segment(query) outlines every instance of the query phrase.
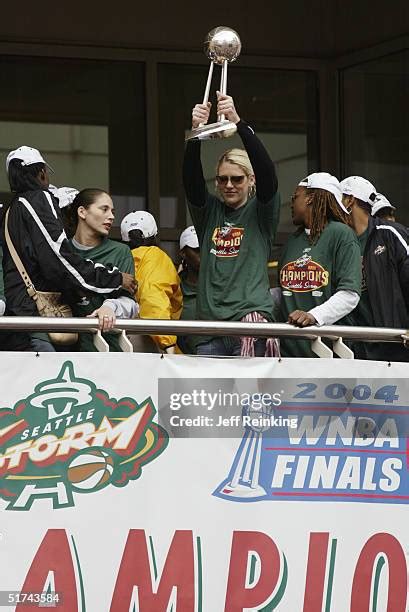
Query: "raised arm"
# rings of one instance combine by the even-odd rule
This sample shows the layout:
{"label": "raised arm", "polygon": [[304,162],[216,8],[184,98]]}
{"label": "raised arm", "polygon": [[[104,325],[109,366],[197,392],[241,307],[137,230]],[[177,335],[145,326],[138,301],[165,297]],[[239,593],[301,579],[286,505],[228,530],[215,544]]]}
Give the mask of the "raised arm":
{"label": "raised arm", "polygon": [[[201,144],[199,140],[191,140],[186,144],[183,166],[183,181],[186,194],[188,200],[193,206],[200,207],[204,206],[207,194],[207,190],[201,163],[200,154]],[[196,104],[192,111],[192,129],[196,128],[201,124],[206,124],[208,120],[211,106],[209,102],[207,105],[201,104]]]}
{"label": "raised arm", "polygon": [[236,123],[238,133],[241,138],[248,155],[255,174],[256,182],[256,191],[258,199],[264,203],[269,202],[278,190],[278,183],[274,164],[264,146],[250,126],[241,120],[235,108],[233,98],[230,96],[218,94],[218,105],[217,110],[218,114],[224,114],[227,119]]}
{"label": "raised arm", "polygon": [[190,204],[196,207],[201,207],[205,205],[207,190],[202,168],[200,156],[200,151],[201,145],[200,141],[192,140],[187,143],[185,150],[183,165],[183,180],[186,196]]}
{"label": "raised arm", "polygon": [[256,180],[256,191],[258,199],[264,203],[270,201],[276,193],[278,188],[278,183],[274,165],[264,146],[258,138],[251,127],[241,120],[237,126],[238,133],[248,154],[251,163],[253,168]]}

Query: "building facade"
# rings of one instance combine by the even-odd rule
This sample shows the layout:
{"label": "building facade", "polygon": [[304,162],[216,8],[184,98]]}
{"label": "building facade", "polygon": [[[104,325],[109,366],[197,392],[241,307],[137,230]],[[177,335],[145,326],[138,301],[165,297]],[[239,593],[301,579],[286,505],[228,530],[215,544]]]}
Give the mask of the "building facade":
{"label": "building facade", "polygon": [[[397,208],[397,219],[409,226],[409,211],[406,206],[406,180],[409,161],[409,6],[401,0],[393,3],[356,1],[316,0],[307,3],[296,0],[278,6],[270,2],[241,0],[233,7],[208,6],[204,15],[193,2],[155,3],[151,5],[121,1],[116,4],[74,1],[68,6],[46,1],[40,6],[5,6],[0,31],[0,157],[24,143],[41,149],[56,171],[53,181],[59,186],[100,187],[110,190],[115,202],[117,222],[131,209],[146,208],[157,217],[162,244],[175,257],[179,233],[188,222],[181,177],[185,133],[190,127],[191,107],[202,99],[209,63],[202,51],[202,42],[207,32],[218,24],[236,28],[243,42],[242,56],[229,68],[228,92],[233,95],[240,115],[252,124],[265,143],[277,165],[283,209],[277,242],[279,246],[292,229],[288,203],[295,186],[307,173],[320,170],[334,173],[341,178],[354,173],[366,176]],[[204,170],[210,189],[213,185],[216,161],[222,150],[240,143],[233,138],[228,141],[212,141],[203,145]],[[9,198],[5,174],[0,175],[0,198]],[[215,69],[212,97],[214,103],[218,73]]]}

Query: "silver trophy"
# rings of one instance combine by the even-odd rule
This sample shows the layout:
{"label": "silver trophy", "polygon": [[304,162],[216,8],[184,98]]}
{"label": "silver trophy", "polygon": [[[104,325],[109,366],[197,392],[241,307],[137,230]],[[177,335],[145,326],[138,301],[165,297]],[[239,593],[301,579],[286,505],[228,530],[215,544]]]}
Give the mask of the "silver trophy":
{"label": "silver trophy", "polygon": [[[205,53],[210,60],[210,64],[206,86],[203,100],[203,104],[207,104],[212,80],[214,64],[221,65],[221,73],[220,92],[226,95],[227,87],[227,75],[228,63],[235,61],[240,54],[241,50],[241,42],[239,36],[235,30],[224,26],[219,26],[209,32],[204,42],[204,49]],[[224,115],[219,115],[216,123],[202,125],[190,131],[187,136],[186,140],[197,139],[201,139],[223,138],[231,136],[236,132],[236,124],[226,119]]]}

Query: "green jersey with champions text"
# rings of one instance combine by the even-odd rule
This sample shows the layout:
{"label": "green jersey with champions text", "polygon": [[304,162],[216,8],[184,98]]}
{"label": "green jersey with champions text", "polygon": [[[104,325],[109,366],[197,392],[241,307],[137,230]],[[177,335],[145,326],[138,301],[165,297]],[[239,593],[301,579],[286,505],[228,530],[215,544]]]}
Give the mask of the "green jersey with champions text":
{"label": "green jersey with champions text", "polygon": [[245,205],[237,209],[230,208],[214,196],[207,194],[205,206],[201,207],[189,206],[201,247],[201,260],[197,301],[197,318],[203,320],[240,320],[248,313],[256,311],[262,314],[268,320],[272,320],[272,309],[267,264],[270,259],[279,216],[279,195],[277,194],[267,203],[263,204],[255,198],[250,199]]}
{"label": "green jersey with champions text", "polygon": [[[108,239],[104,239],[99,246],[88,249],[78,248],[75,242],[71,241],[74,251],[84,258],[91,260],[95,263],[100,263],[106,265],[110,264],[117,267],[120,271],[134,275],[134,261],[130,250],[127,245]],[[73,314],[77,317],[85,317],[101,306],[105,300],[110,298],[105,294],[88,293],[84,296],[73,305]],[[93,334],[84,332],[79,334],[79,340],[78,347],[80,351],[92,352],[97,350],[93,343]],[[118,339],[118,334],[108,333],[103,333],[103,337],[109,345],[111,351],[121,352]],[[130,297],[128,293],[124,291],[123,295]]]}
{"label": "green jersey with champions text", "polygon": [[[361,260],[359,243],[354,232],[345,224],[331,220],[324,229],[316,243],[312,245],[306,231],[298,231],[290,237],[283,250],[280,262],[280,283],[282,291],[281,304],[282,320],[287,321],[289,314],[297,309],[307,312],[313,308],[322,304],[338,291],[343,290],[349,290],[361,294]],[[305,340],[283,339],[281,343],[283,355],[297,357],[314,357],[310,347],[310,342]]]}

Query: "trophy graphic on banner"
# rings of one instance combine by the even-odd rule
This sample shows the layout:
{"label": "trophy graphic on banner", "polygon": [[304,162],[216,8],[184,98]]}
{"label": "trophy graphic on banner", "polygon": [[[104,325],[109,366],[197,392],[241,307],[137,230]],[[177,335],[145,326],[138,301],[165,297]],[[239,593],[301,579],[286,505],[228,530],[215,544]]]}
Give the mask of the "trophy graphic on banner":
{"label": "trophy graphic on banner", "polygon": [[[221,66],[221,71],[220,92],[226,95],[227,87],[227,72],[229,63],[235,61],[240,54],[241,50],[241,42],[237,32],[230,28],[223,26],[219,26],[210,31],[207,36],[204,43],[204,49],[205,53],[210,60],[210,64],[205,91],[203,99],[203,104],[207,104],[212,80],[214,65],[217,64]],[[211,124],[203,125],[191,130],[185,140],[197,139],[201,139],[223,138],[231,136],[236,132],[236,124],[226,119],[224,115],[219,115],[216,122]]]}
{"label": "trophy graphic on banner", "polygon": [[[270,427],[258,427],[250,426],[247,429],[237,454],[230,481],[223,485],[220,492],[227,497],[236,498],[243,498],[262,497],[266,495],[266,490],[259,484],[262,445],[263,439],[263,432],[268,430]],[[252,408],[246,413],[249,414]]]}
{"label": "trophy graphic on banner", "polygon": [[262,463],[263,434],[271,429],[271,419],[274,414],[274,406],[272,406],[255,407],[251,401],[248,405],[243,407],[243,416],[247,416],[250,420],[233,462],[228,478],[220,485],[216,492],[225,498],[240,499],[257,498],[261,499],[267,496],[267,492],[260,482],[260,471]]}

